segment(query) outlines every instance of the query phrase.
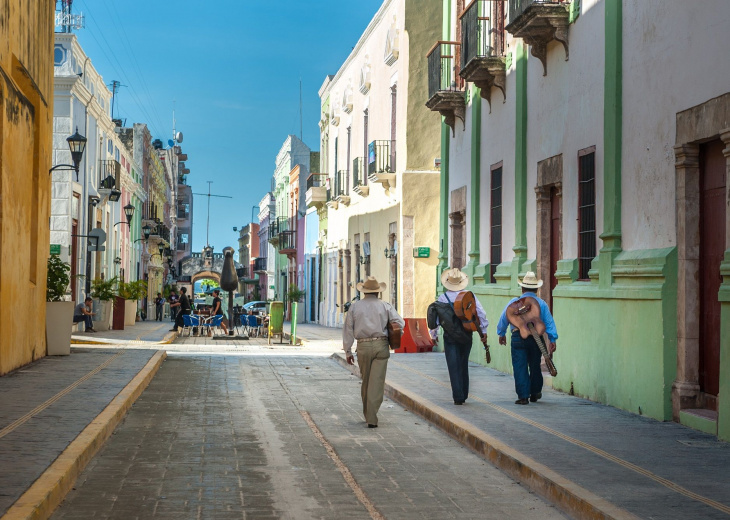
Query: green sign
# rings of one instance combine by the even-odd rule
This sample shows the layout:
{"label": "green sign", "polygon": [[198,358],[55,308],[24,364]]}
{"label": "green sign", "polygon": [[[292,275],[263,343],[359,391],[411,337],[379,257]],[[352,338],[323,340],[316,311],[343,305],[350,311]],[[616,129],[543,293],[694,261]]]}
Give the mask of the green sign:
{"label": "green sign", "polygon": [[413,257],[416,258],[429,258],[430,256],[430,248],[428,247],[417,247],[413,248]]}
{"label": "green sign", "polygon": [[60,255],[61,253],[61,245],[59,244],[50,244],[50,254],[53,255]]}

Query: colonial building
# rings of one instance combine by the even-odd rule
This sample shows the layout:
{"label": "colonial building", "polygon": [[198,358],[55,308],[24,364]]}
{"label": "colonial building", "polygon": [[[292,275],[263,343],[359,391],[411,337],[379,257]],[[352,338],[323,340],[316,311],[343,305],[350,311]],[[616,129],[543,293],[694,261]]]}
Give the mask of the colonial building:
{"label": "colonial building", "polygon": [[[545,282],[540,293],[553,309],[560,337],[555,361],[559,372],[552,382],[555,388],[662,420],[675,420],[730,440],[730,219],[727,174],[730,168],[730,47],[730,5],[720,0],[696,3],[626,0],[539,1],[517,0],[506,2],[447,0],[443,2],[444,32],[428,54],[429,88],[421,100],[441,116],[441,204],[439,269],[452,266],[466,269],[493,325],[510,297],[519,294],[518,277],[535,270]],[[492,348],[492,367],[511,372],[509,348]],[[473,361],[482,361],[481,349],[473,349]]]}
{"label": "colonial building", "polygon": [[350,54],[335,75],[327,77],[319,91],[321,102],[320,138],[322,175],[312,179],[306,195],[307,204],[318,209],[321,218],[327,222],[322,234],[322,261],[323,307],[320,322],[329,326],[341,326],[343,319],[343,304],[357,296],[356,283],[371,274],[387,284],[387,292],[382,297],[396,306],[405,317],[424,317],[427,306],[434,296],[438,221],[437,217],[439,178],[437,167],[439,130],[428,122],[431,115],[423,103],[427,74],[423,57],[440,33],[440,5],[410,0],[385,0]]}
{"label": "colonial building", "polygon": [[260,248],[259,239],[259,223],[248,223],[239,232],[239,237],[238,262],[243,266],[238,274],[239,280],[239,293],[244,296],[246,301],[257,300],[260,298],[259,282],[254,273],[254,264]]}
{"label": "colonial building", "polygon": [[[0,329],[4,333],[0,345],[0,375],[46,355],[45,321],[46,283],[46,263],[48,256],[51,185],[49,170],[52,166],[53,94],[53,3],[30,0],[16,0],[11,8],[6,2],[3,14],[3,29],[0,33],[0,177],[0,307]],[[22,305],[22,317],[8,311]],[[59,159],[70,165],[70,152]]]}

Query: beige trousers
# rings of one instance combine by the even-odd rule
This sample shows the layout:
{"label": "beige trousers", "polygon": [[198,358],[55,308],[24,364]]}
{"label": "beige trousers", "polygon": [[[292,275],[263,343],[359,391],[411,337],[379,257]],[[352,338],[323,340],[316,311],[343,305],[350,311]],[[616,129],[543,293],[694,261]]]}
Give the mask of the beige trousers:
{"label": "beige trousers", "polygon": [[390,352],[387,339],[379,340],[357,344],[357,359],[362,378],[361,394],[363,405],[363,411],[367,424],[378,425],[377,413],[383,401],[384,393],[384,386],[386,375],[387,363],[390,356]]}

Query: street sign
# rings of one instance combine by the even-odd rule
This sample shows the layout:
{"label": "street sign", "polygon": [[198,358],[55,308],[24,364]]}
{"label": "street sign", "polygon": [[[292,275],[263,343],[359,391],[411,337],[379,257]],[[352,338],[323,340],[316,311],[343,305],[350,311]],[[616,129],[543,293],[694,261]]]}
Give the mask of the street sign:
{"label": "street sign", "polygon": [[50,254],[53,255],[60,255],[61,253],[61,245],[59,244],[50,244]]}
{"label": "street sign", "polygon": [[100,228],[95,228],[88,232],[88,246],[90,251],[103,251],[106,249],[102,247],[106,239],[106,234],[104,230]]}
{"label": "street sign", "polygon": [[428,247],[414,247],[413,250],[413,257],[416,258],[429,258],[430,256],[430,248]]}

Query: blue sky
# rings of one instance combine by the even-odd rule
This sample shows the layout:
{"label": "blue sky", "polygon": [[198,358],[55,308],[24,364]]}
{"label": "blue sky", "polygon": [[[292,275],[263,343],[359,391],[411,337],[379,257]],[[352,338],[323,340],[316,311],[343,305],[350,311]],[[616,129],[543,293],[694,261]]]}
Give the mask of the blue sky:
{"label": "blue sky", "polygon": [[[335,74],[383,1],[379,0],[282,0],[276,1],[222,0],[217,2],[140,0],[74,0],[73,11],[86,15],[86,28],[75,31],[84,50],[107,84],[116,79],[126,86],[119,89],[114,117],[148,124],[154,136],[167,141],[172,135],[172,114],[174,105],[178,131],[184,132],[183,151],[188,154],[189,181],[194,192],[207,193],[209,180],[212,193],[235,197],[231,199],[211,199],[210,242],[219,253],[227,244],[237,248],[237,235],[231,227],[244,225],[251,220],[252,209],[269,189],[276,154],[288,134],[299,134],[299,83],[301,77],[303,105],[303,140],[314,150],[319,150],[319,99],[317,93],[327,74]],[[205,245],[207,197],[194,197],[193,251],[198,251]]]}

